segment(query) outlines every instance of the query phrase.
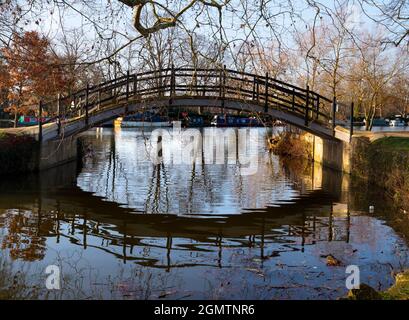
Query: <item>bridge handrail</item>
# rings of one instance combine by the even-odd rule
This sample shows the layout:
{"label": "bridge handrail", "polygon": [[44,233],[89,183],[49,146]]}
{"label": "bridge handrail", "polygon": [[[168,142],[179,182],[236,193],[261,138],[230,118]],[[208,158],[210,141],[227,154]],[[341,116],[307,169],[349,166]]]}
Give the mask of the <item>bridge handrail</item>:
{"label": "bridge handrail", "polygon": [[[219,69],[211,68],[213,69],[199,68],[164,68],[140,73],[130,74],[129,75],[132,80],[136,78],[140,80],[151,80],[160,78],[169,77],[170,74],[163,75],[162,73],[172,72],[172,69],[175,73],[175,75],[181,75],[177,72],[206,72],[210,73],[207,76],[213,77],[217,77],[217,75],[212,75],[211,73],[217,73],[224,70],[228,73],[238,74],[244,76],[256,78],[258,82],[265,80],[267,76],[245,72],[229,69]],[[101,89],[107,89],[104,86],[112,84],[117,87],[123,86],[123,83],[117,83],[122,80],[128,81],[128,76],[124,75],[89,87],[89,93],[94,93]],[[307,93],[307,89],[299,87],[289,83],[276,79],[277,78],[268,77],[269,82],[277,83],[283,86],[295,89],[301,92]],[[86,88],[81,88],[75,92],[62,98],[63,99],[68,99],[74,96],[77,97],[85,96],[86,92]],[[318,97],[324,101],[329,102],[333,101],[311,90],[309,92],[311,96]],[[141,78],[147,75],[156,75],[148,78]],[[52,102],[56,102],[56,100],[52,100]]]}
{"label": "bridge handrail", "polygon": [[48,119],[44,124],[81,115],[85,110],[87,118],[91,108],[103,108],[111,103],[118,103],[123,100],[148,98],[157,95],[165,97],[171,97],[180,93],[198,96],[209,94],[219,99],[231,98],[238,98],[264,104],[266,110],[271,107],[285,110],[305,117],[306,123],[323,119],[325,124],[328,125],[332,110],[325,104],[333,101],[307,88],[302,88],[271,77],[267,74],[262,75],[239,71],[226,68],[195,68],[189,67],[177,68],[171,67],[131,74],[129,71],[124,75],[90,86],[89,85],[74,92],[50,101],[42,106],[51,108],[54,104],[58,105],[59,114]]}

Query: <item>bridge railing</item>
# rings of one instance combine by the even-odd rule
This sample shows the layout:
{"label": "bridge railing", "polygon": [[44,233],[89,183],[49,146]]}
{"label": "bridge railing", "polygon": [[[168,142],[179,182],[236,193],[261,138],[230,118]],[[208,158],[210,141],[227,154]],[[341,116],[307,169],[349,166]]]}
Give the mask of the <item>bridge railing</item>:
{"label": "bridge railing", "polygon": [[127,74],[93,86],[88,86],[69,95],[57,99],[46,104],[45,107],[56,111],[55,117],[51,118],[50,122],[63,119],[70,120],[84,115],[88,119],[89,114],[110,107],[115,104],[122,104],[155,98],[188,97],[213,97],[220,100],[227,99],[234,99],[264,106],[266,113],[271,108],[294,114],[305,119],[305,124],[308,125],[312,122],[318,122],[323,125],[330,126],[333,113],[333,102],[308,88],[302,88],[271,77],[267,74],[259,75],[223,68],[208,69],[198,68],[176,68],[172,67],[160,70],[156,70],[134,74]]}

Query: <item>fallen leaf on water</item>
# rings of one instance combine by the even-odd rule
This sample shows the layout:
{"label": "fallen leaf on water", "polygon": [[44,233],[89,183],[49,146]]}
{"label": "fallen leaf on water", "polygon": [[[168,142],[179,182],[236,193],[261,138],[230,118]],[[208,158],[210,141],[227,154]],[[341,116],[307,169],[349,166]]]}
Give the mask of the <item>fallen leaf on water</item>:
{"label": "fallen leaf on water", "polygon": [[327,266],[339,266],[341,265],[341,261],[334,257],[335,256],[329,255],[326,258],[326,262]]}

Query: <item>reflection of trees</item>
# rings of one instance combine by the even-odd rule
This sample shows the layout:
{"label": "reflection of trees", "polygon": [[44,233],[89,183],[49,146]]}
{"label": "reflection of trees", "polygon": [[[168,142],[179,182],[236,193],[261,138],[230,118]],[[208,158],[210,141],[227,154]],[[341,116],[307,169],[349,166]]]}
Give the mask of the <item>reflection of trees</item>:
{"label": "reflection of trees", "polygon": [[[293,196],[295,190],[304,191],[303,184],[299,186],[293,175],[291,175],[278,163],[277,159],[260,150],[259,162],[259,168],[254,176],[242,176],[240,172],[241,166],[239,162],[235,164],[205,164],[204,147],[199,149],[197,163],[178,165],[168,163],[155,166],[148,160],[141,161],[140,155],[145,153],[145,143],[138,143],[138,139],[147,137],[144,133],[143,137],[137,136],[137,131],[122,131],[118,134],[102,136],[99,140],[91,139],[97,155],[97,160],[90,166],[86,166],[79,178],[79,185],[95,194],[138,210],[154,213],[190,214],[239,213],[242,208],[263,207]],[[168,150],[173,147],[168,141],[162,141],[163,148]],[[283,182],[284,178],[296,181],[292,186]],[[247,151],[239,150],[239,143],[235,143],[237,159],[238,153]]]}
{"label": "reflection of trees", "polygon": [[10,253],[10,257],[13,259],[22,259],[26,261],[31,261],[40,260],[44,257],[46,249],[46,236],[52,235],[55,228],[55,221],[50,216],[41,216],[41,210],[39,207],[37,215],[30,213],[26,215],[27,212],[22,210],[13,210],[6,213],[2,223],[4,228],[7,230],[7,234],[3,237],[1,246],[3,250],[7,249]]}
{"label": "reflection of trees", "polygon": [[[162,162],[161,164],[153,165],[153,167],[150,181],[149,182],[149,186],[145,203],[145,212],[156,213],[168,213],[170,204],[169,197],[169,182],[164,164]],[[165,202],[164,200],[165,206],[164,209],[161,205],[161,192],[162,186],[165,190]],[[163,176],[163,184],[162,181],[162,174]]]}
{"label": "reflection of trees", "polygon": [[[78,188],[59,191],[52,195],[37,193],[26,201],[25,207],[30,207],[32,212],[21,222],[24,217],[22,209],[16,216],[10,234],[14,234],[18,238],[8,238],[9,243],[21,249],[22,235],[28,234],[36,240],[37,235],[43,242],[30,241],[39,245],[40,249],[45,250],[45,236],[53,236],[57,239],[64,238],[70,245],[98,250],[103,254],[113,256],[124,261],[129,261],[142,265],[167,270],[195,266],[213,266],[224,267],[229,265],[230,252],[232,248],[258,248],[261,263],[286,251],[296,251],[303,247],[324,241],[340,241],[345,242],[348,231],[344,219],[334,218],[330,226],[328,216],[333,200],[320,191],[316,194],[310,194],[282,207],[273,207],[247,214],[222,217],[214,219],[197,219],[173,215],[136,215],[130,210],[82,191]],[[176,179],[167,177],[172,173],[161,164],[153,170],[152,199],[149,203],[156,203],[154,199],[157,182],[162,186],[165,179]],[[220,171],[211,171],[209,178],[210,183],[214,182],[214,175],[223,174],[223,165]],[[201,176],[197,167],[190,172],[192,181]],[[20,250],[20,258],[28,260],[34,255],[24,256]],[[11,221],[12,215],[8,214],[4,221]],[[195,206],[200,204],[202,200],[197,198]],[[199,196],[193,191],[192,200]],[[42,259],[43,253],[36,259]],[[10,222],[3,222],[7,227]],[[191,190],[196,190],[197,184]],[[337,230],[333,235],[331,230]],[[34,214],[39,211],[42,215]],[[310,213],[309,208],[315,210]],[[29,229],[29,233],[24,228]]]}

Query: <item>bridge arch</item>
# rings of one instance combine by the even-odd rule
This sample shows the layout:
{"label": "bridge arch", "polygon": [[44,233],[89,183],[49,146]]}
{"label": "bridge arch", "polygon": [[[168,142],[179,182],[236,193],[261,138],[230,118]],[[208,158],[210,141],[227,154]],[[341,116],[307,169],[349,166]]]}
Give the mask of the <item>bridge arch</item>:
{"label": "bridge arch", "polygon": [[55,110],[55,116],[46,124],[40,126],[39,138],[44,141],[59,139],[63,131],[65,137],[75,135],[92,127],[121,116],[150,109],[182,106],[187,107],[213,107],[218,110],[235,110],[268,115],[323,138],[328,139],[334,139],[334,128],[331,123],[334,114],[332,101],[307,88],[306,89],[272,78],[267,74],[263,76],[227,69],[216,69],[169,68],[136,74],[130,74],[93,86],[88,86],[70,96],[62,97],[43,106],[49,110]]}
{"label": "bridge arch", "polygon": [[25,133],[37,136],[40,141],[40,149],[38,167],[41,170],[66,162],[77,157],[76,136],[80,133],[105,122],[129,114],[159,108],[183,106],[198,107],[213,107],[218,110],[237,110],[269,115],[311,133],[314,137],[312,145],[313,158],[318,162],[338,170],[350,173],[351,151],[350,141],[351,136],[335,126],[335,103],[313,91],[295,86],[273,78],[267,74],[263,76],[226,69],[216,69],[169,68],[142,73],[134,74],[128,73],[124,76],[80,90],[69,96],[61,97],[44,105],[40,104],[40,110],[44,107],[55,114],[47,123],[24,129]]}

